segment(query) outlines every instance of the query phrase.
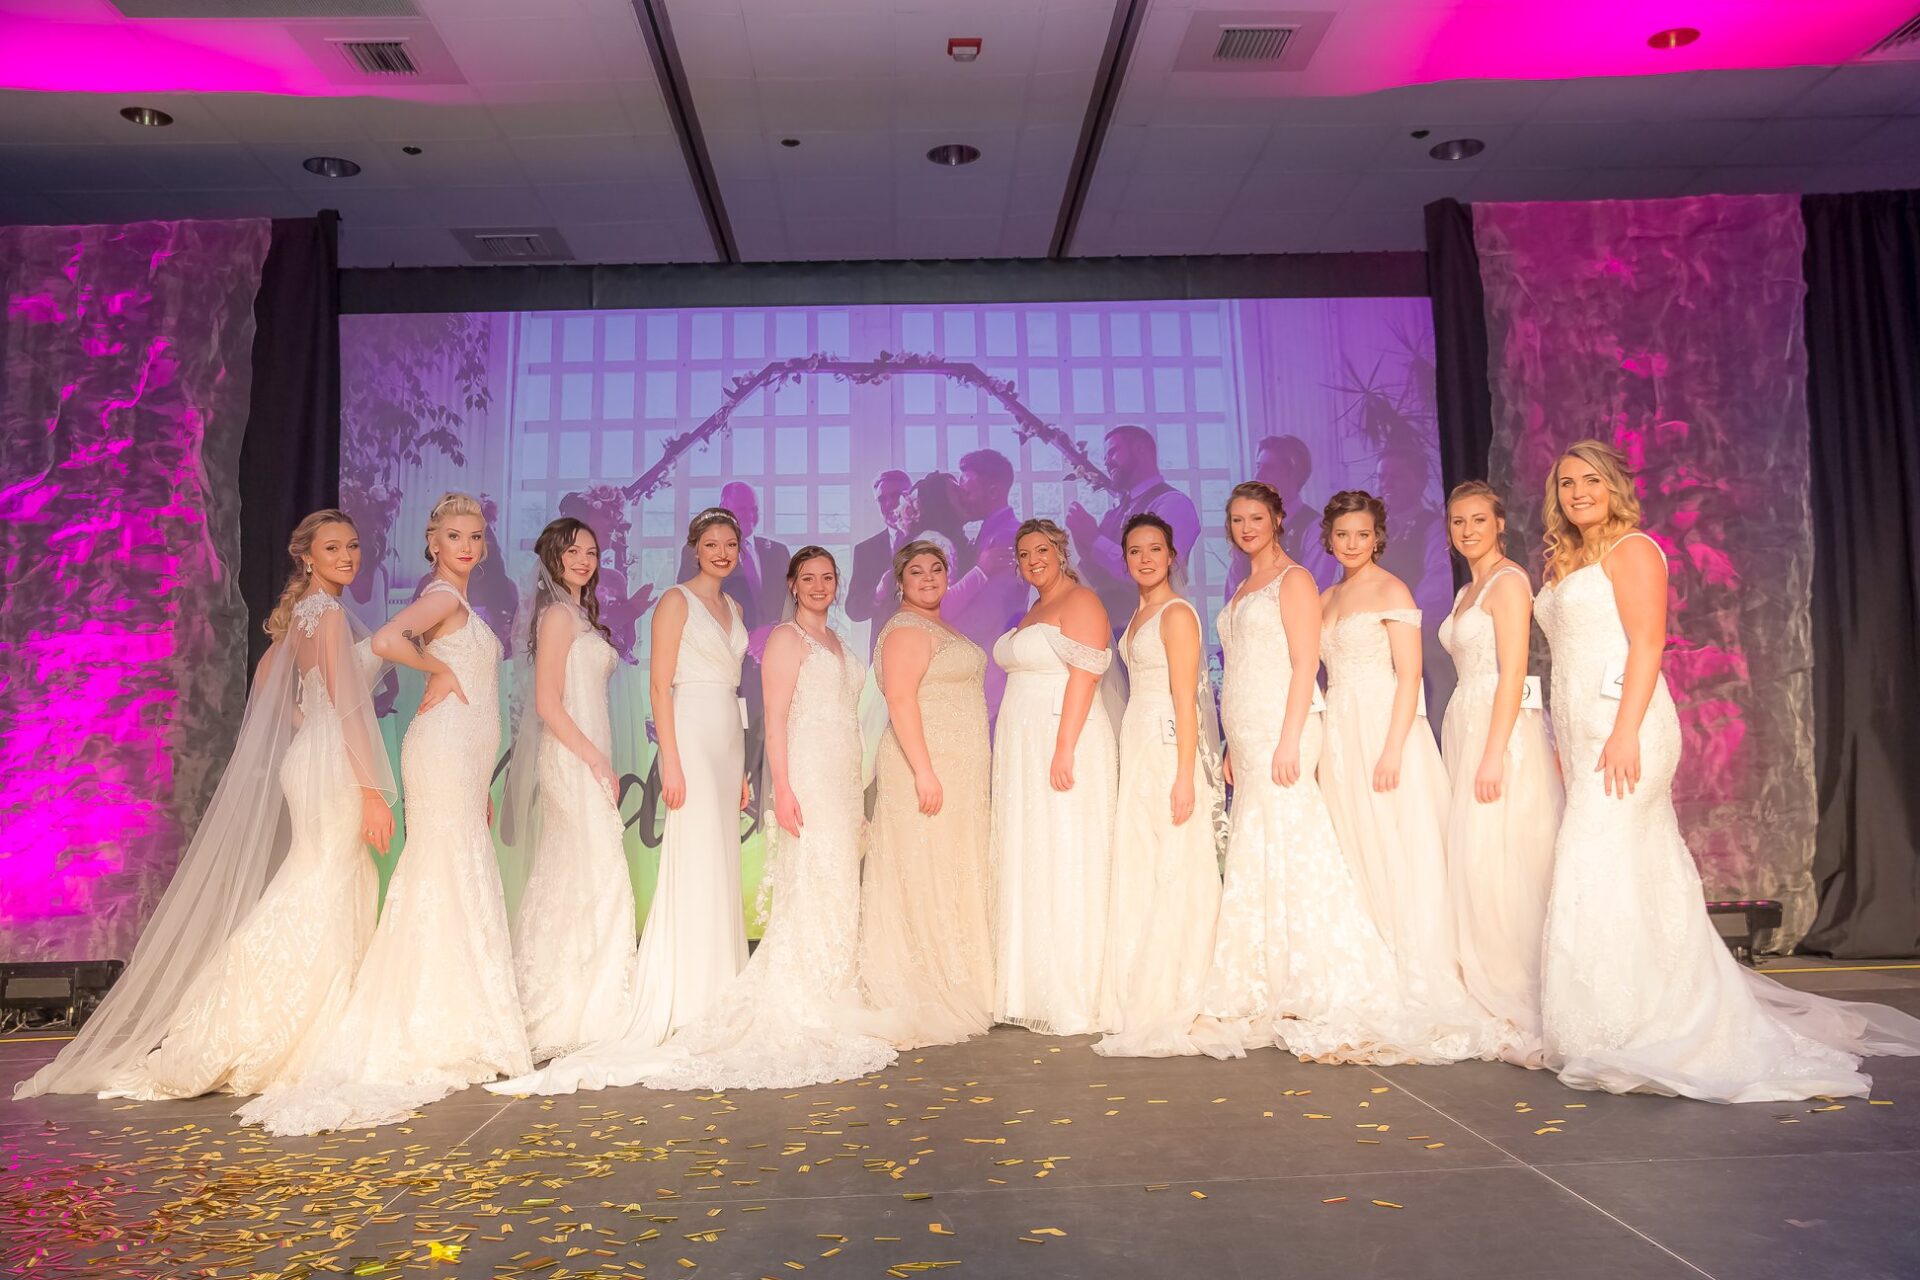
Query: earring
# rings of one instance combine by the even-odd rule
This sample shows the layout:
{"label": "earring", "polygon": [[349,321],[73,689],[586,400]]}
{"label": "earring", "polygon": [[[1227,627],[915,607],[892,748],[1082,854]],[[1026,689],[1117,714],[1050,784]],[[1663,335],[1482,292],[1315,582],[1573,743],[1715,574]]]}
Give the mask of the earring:
{"label": "earring", "polygon": [[308,575],[311,575],[313,570],[311,562],[303,562],[303,572]]}

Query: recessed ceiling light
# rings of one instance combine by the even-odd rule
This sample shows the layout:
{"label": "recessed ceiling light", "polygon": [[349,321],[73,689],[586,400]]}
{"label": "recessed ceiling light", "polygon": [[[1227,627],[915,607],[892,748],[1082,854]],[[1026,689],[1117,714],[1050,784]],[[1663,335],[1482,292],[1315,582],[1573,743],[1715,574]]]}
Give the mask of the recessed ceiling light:
{"label": "recessed ceiling light", "polygon": [[136,106],[122,108],[119,113],[122,118],[134,124],[150,127],[165,127],[174,123],[174,119],[170,114],[155,108]]}
{"label": "recessed ceiling light", "polygon": [[316,175],[332,178],[345,178],[355,176],[361,172],[361,166],[351,160],[328,156],[316,156],[305,160],[302,165],[307,171]]}
{"label": "recessed ceiling light", "polygon": [[1677,27],[1657,32],[1648,38],[1648,46],[1657,49],[1673,49],[1683,47],[1696,41],[1700,36],[1700,30],[1688,27]]}
{"label": "recessed ceiling light", "polygon": [[1420,140],[1424,139],[1430,136],[1431,130],[1427,129],[1418,129],[1411,131],[1410,135],[1413,139]]}
{"label": "recessed ceiling light", "polygon": [[1481,140],[1473,138],[1460,138],[1441,142],[1429,149],[1429,155],[1436,160],[1455,161],[1467,159],[1476,156],[1485,150],[1485,143]]}
{"label": "recessed ceiling light", "polygon": [[801,141],[797,138],[788,137],[780,140],[780,146],[787,148],[796,148],[801,145]]}
{"label": "recessed ceiling light", "polygon": [[978,148],[967,144],[944,144],[931,149],[925,154],[932,163],[945,167],[957,167],[975,162],[980,158],[981,152]]}

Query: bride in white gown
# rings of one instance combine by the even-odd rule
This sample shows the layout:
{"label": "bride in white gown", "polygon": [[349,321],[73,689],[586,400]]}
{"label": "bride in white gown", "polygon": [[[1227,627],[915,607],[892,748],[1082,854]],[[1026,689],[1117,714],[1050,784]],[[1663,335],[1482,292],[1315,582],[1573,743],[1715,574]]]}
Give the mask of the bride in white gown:
{"label": "bride in white gown", "polygon": [[1404,583],[1377,563],[1387,544],[1386,507],[1366,491],[1350,490],[1333,494],[1322,511],[1322,544],[1344,569],[1341,582],[1323,592],[1321,648],[1327,671],[1325,742],[1317,776],[1343,853],[1347,856],[1376,925],[1394,955],[1404,996],[1433,1021],[1433,1049],[1463,1056],[1490,1056],[1501,1047],[1499,1023],[1467,993],[1460,971],[1445,848],[1449,795],[1446,771],[1421,699],[1421,613]]}
{"label": "bride in white gown", "polygon": [[1313,707],[1319,656],[1320,600],[1311,578],[1280,546],[1284,508],[1279,493],[1262,482],[1246,482],[1233,489],[1228,506],[1228,535],[1249,560],[1249,575],[1218,617],[1225,658],[1221,713],[1228,747],[1227,778],[1234,790],[1222,899],[1213,957],[1192,1039],[1202,1051],[1221,1059],[1277,1043],[1304,1058],[1329,1062],[1399,1063],[1456,1061],[1459,1045],[1437,1044],[1404,1003],[1392,955],[1365,907],[1352,869],[1338,844],[1315,775],[1323,737],[1322,715]]}
{"label": "bride in white gown", "polygon": [[619,660],[598,617],[599,546],[594,532],[580,520],[566,516],[550,523],[535,540],[536,578],[515,628],[522,660],[520,711],[509,767],[501,823],[502,841],[533,854],[530,875],[514,915],[513,938],[517,980],[532,1058],[537,1063],[614,1034],[625,1014],[636,938],[634,902],[613,770],[609,682]]}
{"label": "bride in white gown", "polygon": [[370,702],[376,663],[338,597],[360,568],[360,539],[349,516],[329,508],[303,518],[289,540],[292,574],[265,628],[274,641],[259,664],[233,754],[175,874],[121,977],[73,1041],[49,1064],[14,1090],[16,1099],[57,1092],[154,1099],[257,1092],[295,1069],[344,1000],[373,928],[378,885],[367,844],[385,851],[393,830],[393,782]]}
{"label": "bride in white gown", "polygon": [[477,499],[448,493],[434,507],[427,526],[427,553],[436,573],[418,597],[375,634],[374,652],[428,673],[426,691],[401,744],[407,840],[390,883],[377,928],[342,1011],[314,1032],[316,1049],[291,1083],[278,1083],[238,1112],[243,1120],[284,1136],[387,1124],[474,1082],[525,1071],[531,1066],[513,973],[508,922],[489,823],[488,789],[501,738],[498,696],[499,642],[467,603],[463,589],[486,552],[483,515]]}
{"label": "bride in white gown", "polygon": [[747,962],[739,859],[740,813],[749,799],[744,770],[745,712],[738,690],[748,639],[738,604],[721,589],[740,557],[740,526],[730,510],[716,507],[703,510],[691,520],[686,544],[693,550],[698,576],[665,592],[654,612],[650,658],[650,695],[658,741],[663,803],[667,806],[660,857],[660,875],[635,954],[626,1012],[613,1034],[555,1059],[538,1072],[522,1072],[488,1087],[502,1094],[561,1094],[630,1084],[664,1060],[659,1048],[675,1031],[702,1018]]}
{"label": "bride in white gown", "polygon": [[1028,520],[1018,530],[1015,545],[1019,571],[1039,596],[1019,625],[998,638],[992,655],[1008,676],[995,730],[991,805],[996,995],[995,1019],[1047,1034],[1067,1035],[1111,1030],[1112,1010],[1101,1008],[1112,834],[1117,788],[1117,748],[1112,720],[1099,699],[1099,681],[1111,663],[1110,623],[1096,593],[1080,585],[1067,563],[1067,535],[1050,520]]}
{"label": "bride in white gown", "polygon": [[1092,1047],[1105,1056],[1172,1056],[1199,1053],[1190,1036],[1211,961],[1221,890],[1216,824],[1225,832],[1218,749],[1212,729],[1213,694],[1203,661],[1204,632],[1193,606],[1175,590],[1172,579],[1178,562],[1171,525],[1154,513],[1131,516],[1120,534],[1122,553],[1140,594],[1139,605],[1119,645],[1126,659],[1129,693],[1119,735],[1120,763],[1105,971],[1115,1030]]}
{"label": "bride in white gown", "polygon": [[1588,439],[1571,445],[1550,474],[1545,503],[1547,570],[1536,610],[1553,652],[1551,711],[1568,794],[1554,856],[1542,982],[1543,1018],[1548,1063],[1574,1088],[1662,1093],[1726,1103],[1866,1095],[1872,1080],[1858,1069],[1860,1054],[1920,1054],[1920,1020],[1885,1006],[1837,1002],[1786,987],[1736,964],[1704,909],[1700,878],[1678,827],[1670,791],[1682,748],[1678,716],[1659,665],[1666,640],[1667,564],[1658,546],[1638,529],[1640,510],[1624,457],[1607,443]]}

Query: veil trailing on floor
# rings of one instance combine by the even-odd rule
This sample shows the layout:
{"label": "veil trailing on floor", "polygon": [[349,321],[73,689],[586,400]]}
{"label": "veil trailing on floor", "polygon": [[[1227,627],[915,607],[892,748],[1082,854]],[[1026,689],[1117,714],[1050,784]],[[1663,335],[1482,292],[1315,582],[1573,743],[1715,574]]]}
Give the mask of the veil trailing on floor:
{"label": "veil trailing on floor", "polygon": [[[16,1100],[48,1093],[96,1093],[110,1088],[162,1042],[200,974],[219,961],[281,865],[293,838],[286,795],[331,796],[350,785],[376,790],[391,804],[398,793],[371,702],[378,666],[371,656],[366,630],[332,597],[316,589],[295,605],[287,632],[270,646],[258,666],[230,761],[173,877],[136,945],[125,970],[92,1017],[52,1063],[15,1087]],[[316,730],[311,749],[289,752],[300,731],[321,715],[337,720],[338,736]]]}

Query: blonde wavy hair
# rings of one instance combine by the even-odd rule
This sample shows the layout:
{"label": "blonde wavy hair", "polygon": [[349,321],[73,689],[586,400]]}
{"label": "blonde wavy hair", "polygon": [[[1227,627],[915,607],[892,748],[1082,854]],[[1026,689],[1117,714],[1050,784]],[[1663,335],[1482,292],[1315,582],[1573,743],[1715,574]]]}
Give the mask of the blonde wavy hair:
{"label": "blonde wavy hair", "polygon": [[[1621,536],[1640,528],[1642,513],[1627,460],[1617,448],[1599,439],[1582,439],[1568,446],[1554,462],[1547,479],[1543,512],[1544,582],[1554,582],[1594,561]],[[1562,511],[1557,489],[1561,466],[1569,457],[1588,464],[1600,475],[1609,495],[1607,519],[1596,541],[1589,543]]]}
{"label": "blonde wavy hair", "polygon": [[[431,541],[434,535],[451,517],[468,516],[479,518],[484,522],[485,514],[480,502],[472,496],[461,492],[446,492],[435,504],[429,514],[425,531],[424,558],[431,564],[436,563]],[[491,550],[483,545],[482,554],[475,567],[483,563]]]}
{"label": "blonde wavy hair", "polygon": [[1055,549],[1063,572],[1068,579],[1076,583],[1080,582],[1079,576],[1072,566],[1070,558],[1070,541],[1067,532],[1054,521],[1044,518],[1033,518],[1025,521],[1018,527],[1014,545],[1016,549],[1029,535],[1038,534],[1045,536]]}
{"label": "blonde wavy hair", "polygon": [[357,527],[351,517],[340,509],[328,508],[315,511],[302,519],[292,532],[288,545],[291,570],[280,597],[263,625],[264,632],[276,642],[284,637],[290,624],[293,607],[307,591],[313,580],[305,558],[311,551],[319,530],[329,524],[344,524],[357,534]]}

